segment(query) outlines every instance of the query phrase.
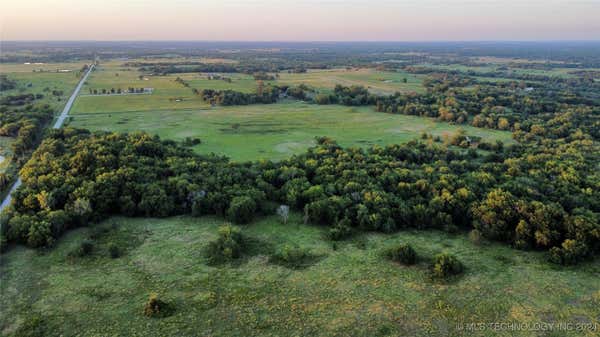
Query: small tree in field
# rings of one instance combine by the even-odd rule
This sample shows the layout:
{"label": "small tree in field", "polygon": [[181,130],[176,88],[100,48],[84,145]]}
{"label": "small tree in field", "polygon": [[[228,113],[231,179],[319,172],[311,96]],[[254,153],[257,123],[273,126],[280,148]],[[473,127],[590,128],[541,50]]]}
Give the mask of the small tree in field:
{"label": "small tree in field", "polygon": [[433,265],[432,270],[434,277],[442,279],[447,278],[451,276],[461,274],[464,270],[464,265],[454,256],[446,253],[442,253],[435,256]]}
{"label": "small tree in field", "polygon": [[280,205],[278,209],[277,208],[277,213],[281,218],[284,224],[287,224],[287,222],[289,215],[289,206],[285,205]]}

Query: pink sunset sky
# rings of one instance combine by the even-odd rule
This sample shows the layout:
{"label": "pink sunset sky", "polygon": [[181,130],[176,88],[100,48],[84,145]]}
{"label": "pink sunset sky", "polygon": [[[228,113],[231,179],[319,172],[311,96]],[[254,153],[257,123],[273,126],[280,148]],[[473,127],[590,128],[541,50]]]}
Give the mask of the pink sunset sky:
{"label": "pink sunset sky", "polygon": [[418,1],[396,0],[307,0],[303,1],[273,0],[171,0],[167,1],[151,0],[4,0],[0,5],[0,39],[5,40],[220,40],[283,41],[405,41],[450,40],[600,40],[600,0],[579,0],[563,1],[549,0],[507,1],[485,0],[424,0]]}

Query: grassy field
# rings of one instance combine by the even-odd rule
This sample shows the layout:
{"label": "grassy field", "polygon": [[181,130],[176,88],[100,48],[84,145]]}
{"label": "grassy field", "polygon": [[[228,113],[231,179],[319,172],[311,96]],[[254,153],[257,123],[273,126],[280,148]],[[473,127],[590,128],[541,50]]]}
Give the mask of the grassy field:
{"label": "grassy field", "polygon": [[[423,76],[401,72],[378,71],[373,69],[357,69],[312,70],[306,73],[296,74],[281,73],[277,82],[285,84],[305,84],[311,87],[324,91],[330,90],[338,84],[346,86],[357,85],[366,87],[372,92],[378,94],[392,94],[397,91],[404,92],[423,92],[422,81]],[[406,77],[407,83],[402,82]]]}
{"label": "grassy field", "polygon": [[[201,98],[193,93],[190,88],[185,87],[175,81],[177,76],[144,76],[134,68],[122,67],[122,62],[100,64],[87,80],[82,89],[81,94],[73,108],[73,111],[98,112],[105,111],[132,111],[162,109],[179,109],[203,107],[208,106]],[[139,88],[154,88],[153,94],[108,96],[102,95],[90,96],[90,89],[102,90],[119,89],[126,90],[130,87]]]}
{"label": "grassy field", "polygon": [[[28,65],[24,64],[7,64],[5,63],[0,65],[0,74],[6,74],[8,78],[17,81],[17,88],[0,92],[0,97],[4,97],[10,95],[14,95],[31,93],[36,94],[43,94],[44,97],[35,101],[36,104],[49,104],[52,108],[58,112],[62,109],[68,98],[72,93],[79,80],[79,72],[85,63],[53,63],[38,65],[32,64]],[[52,94],[52,90],[62,91],[63,95],[57,96]],[[57,70],[69,70],[69,72],[57,72]]]}
{"label": "grassy field", "polygon": [[376,112],[370,107],[355,108],[336,105],[322,106],[297,102],[288,102],[277,104],[189,109],[118,112],[104,112],[84,113],[78,104],[70,125],[94,130],[115,131],[126,131],[143,130],[170,139],[182,140],[186,137],[199,137],[204,142],[194,148],[199,152],[225,154],[236,160],[252,160],[260,158],[275,159],[285,158],[292,154],[302,152],[312,145],[315,136],[326,136],[334,138],[343,146],[366,146],[376,144],[380,145],[405,142],[417,137],[423,132],[442,136],[452,134],[462,127],[470,135],[482,137],[489,140],[511,141],[511,133],[502,131],[454,125],[416,116],[394,115]]}
{"label": "grassy field", "polygon": [[[92,96],[82,97],[77,104],[76,110],[91,112],[100,109],[110,109],[114,111],[124,111],[148,109],[181,108],[201,107],[206,105],[200,98],[192,93],[191,88],[199,89],[232,90],[249,93],[256,91],[256,82],[252,75],[236,73],[225,73],[220,75],[231,79],[231,82],[220,80],[209,79],[209,74],[203,73],[185,73],[162,76],[151,76],[143,74],[135,67],[124,66],[125,61],[111,60],[101,63],[90,77],[82,90],[82,95],[90,95],[90,89],[121,89],[146,87],[154,88],[154,94],[147,96],[132,95],[122,96]],[[301,74],[282,72],[277,80],[265,81],[266,84],[281,85],[294,85],[305,84],[321,92],[331,91],[338,84],[347,86],[360,85],[368,88],[371,92],[379,94],[391,94],[397,91],[406,92],[420,92],[424,90],[422,86],[422,75],[415,75],[402,72],[389,72],[370,69],[336,69],[332,70],[313,70]],[[178,76],[190,84],[190,89],[174,81]],[[170,62],[180,62],[185,60],[175,58]]]}
{"label": "grassy field", "polygon": [[[52,250],[40,252],[17,246],[4,255],[0,264],[0,328],[3,335],[10,335],[26,320],[34,315],[41,317],[46,329],[44,336],[315,336],[515,336],[515,331],[461,331],[456,324],[476,322],[555,323],[585,323],[600,324],[600,265],[598,261],[571,268],[557,268],[547,263],[542,253],[520,251],[496,244],[475,246],[462,234],[451,235],[440,232],[405,231],[394,234],[364,234],[334,246],[323,238],[324,228],[300,224],[301,216],[294,214],[286,226],[273,217],[264,218],[242,228],[244,234],[258,242],[262,248],[254,250],[239,263],[209,266],[202,251],[216,236],[217,228],[223,221],[214,217],[200,218],[178,217],[164,219],[130,218],[112,218],[99,225],[105,229],[96,239],[92,256],[67,259],[67,254],[91,233],[88,227],[71,231]],[[465,275],[446,283],[432,280],[428,271],[429,258],[442,251],[454,254],[467,266]],[[286,244],[299,245],[318,257],[305,269],[291,269],[268,262],[270,253]],[[405,267],[382,258],[382,250],[400,243],[411,243],[422,260],[417,266]],[[153,291],[173,306],[173,315],[163,318],[147,318],[142,314],[145,301]],[[543,336],[598,336],[594,331],[557,331]],[[122,257],[110,259],[107,249],[109,242],[117,244],[123,251]],[[519,331],[517,336],[540,336],[540,331]]]}
{"label": "grassy field", "polygon": [[[562,68],[555,68],[551,70],[530,69],[518,68],[509,68],[508,72],[521,75],[523,74],[540,75],[553,77],[572,78],[576,78],[577,76],[569,73],[575,70],[586,70],[584,69]],[[484,72],[490,72],[497,71],[499,67],[507,65],[500,63],[496,65],[474,66],[468,66],[459,64],[441,65],[426,64],[427,67],[442,70],[456,70],[465,72],[469,71]],[[514,79],[498,77],[487,77],[475,76],[479,79],[502,81],[514,80]]]}

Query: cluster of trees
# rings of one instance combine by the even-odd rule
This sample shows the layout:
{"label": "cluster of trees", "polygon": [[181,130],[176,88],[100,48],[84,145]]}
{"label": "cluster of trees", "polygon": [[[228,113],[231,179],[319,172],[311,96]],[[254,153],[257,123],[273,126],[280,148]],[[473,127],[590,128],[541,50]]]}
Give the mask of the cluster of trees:
{"label": "cluster of trees", "polygon": [[200,92],[203,100],[213,105],[223,105],[227,106],[234,105],[265,104],[276,103],[282,90],[278,87],[269,85],[265,86],[260,83],[259,82],[256,93],[245,93],[232,90],[221,90],[205,89]]}
{"label": "cluster of trees", "polygon": [[190,62],[157,63],[145,62],[143,63],[126,63],[125,66],[138,66],[140,71],[156,75],[161,75],[196,72],[205,73],[235,73],[258,74],[266,74],[264,81],[274,77],[265,73],[276,73],[286,69],[286,65],[279,65],[261,62],[227,63],[212,63]]}
{"label": "cluster of trees", "polygon": [[377,96],[369,93],[367,89],[362,86],[354,86],[347,87],[337,84],[334,89],[334,92],[329,94],[317,94],[314,98],[314,102],[321,105],[332,104],[340,104],[354,106],[371,105],[375,103]]}
{"label": "cluster of trees", "polygon": [[13,89],[17,87],[17,82],[14,80],[10,78],[5,74],[0,74],[0,91],[4,91]]}
{"label": "cluster of trees", "polygon": [[[552,90],[542,87],[527,90],[523,83],[510,82],[493,85],[479,85],[467,88],[455,86],[454,79],[439,77],[442,82],[428,81],[432,85],[426,93],[397,93],[387,96],[381,96],[369,93],[366,88],[359,86],[345,87],[337,84],[332,94],[315,94],[313,101],[318,104],[340,104],[352,106],[363,105],[375,105],[376,111],[397,114],[417,115],[460,124],[470,124],[477,127],[529,132],[533,128],[534,133],[540,133],[545,124],[564,111],[568,111],[577,118],[567,123],[576,125],[597,139],[599,121],[597,117],[599,109],[595,102],[569,90]],[[566,135],[567,126],[553,129],[556,133],[560,130],[562,136]]]}
{"label": "cluster of trees", "polygon": [[272,81],[276,79],[279,75],[277,73],[275,76],[264,72],[258,72],[253,74],[254,79],[257,80],[268,81]]}
{"label": "cluster of trees", "polygon": [[41,99],[45,96],[40,93],[36,94],[30,93],[25,94],[9,95],[5,96],[0,99],[0,105],[7,106],[21,106],[33,103],[36,99]]}
{"label": "cluster of trees", "polygon": [[27,160],[28,156],[40,140],[43,127],[52,119],[53,111],[49,105],[36,105],[29,104],[19,107],[4,105],[0,105],[0,136],[16,138],[11,145],[13,154],[13,160],[19,167]]}
{"label": "cluster of trees", "polygon": [[13,206],[4,219],[3,234],[7,240],[35,246],[49,245],[68,228],[92,222],[112,214],[159,216],[187,213],[195,215],[220,214],[237,223],[247,223],[257,214],[274,214],[279,203],[304,212],[306,221],[331,227],[332,237],[342,237],[355,230],[391,232],[405,228],[436,228],[448,231],[477,229],[484,237],[505,242],[519,248],[551,250],[555,262],[571,263],[597,253],[600,248],[600,192],[597,188],[600,178],[596,169],[599,151],[598,144],[580,130],[569,133],[569,137],[554,139],[533,135],[531,140],[524,135],[520,145],[494,146],[494,151],[482,154],[472,150],[454,150],[433,142],[417,142],[366,149],[343,149],[330,139],[320,138],[317,146],[300,155],[276,163],[268,161],[233,163],[222,157],[197,155],[182,145],[145,134],[91,134],[83,130],[65,129],[52,132],[21,171],[23,186],[15,193]]}
{"label": "cluster of trees", "polygon": [[112,88],[108,89],[104,88],[100,89],[92,88],[89,89],[89,94],[92,95],[102,95],[113,94],[134,93],[144,93],[146,89],[139,87],[141,88],[130,87],[126,89],[125,90],[121,88]]}

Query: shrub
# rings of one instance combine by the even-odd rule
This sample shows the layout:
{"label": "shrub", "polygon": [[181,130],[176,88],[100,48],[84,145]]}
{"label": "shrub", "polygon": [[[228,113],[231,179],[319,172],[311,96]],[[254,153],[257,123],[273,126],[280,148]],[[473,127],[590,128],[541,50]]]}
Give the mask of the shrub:
{"label": "shrub", "polygon": [[575,240],[567,239],[562,243],[561,247],[554,247],[550,249],[550,260],[555,263],[563,265],[571,265],[576,264],[581,261],[587,256],[588,252],[587,246],[584,244]]}
{"label": "shrub", "polygon": [[218,237],[215,241],[210,242],[207,249],[206,256],[210,263],[220,263],[234,260],[242,256],[246,248],[246,241],[238,228],[236,228],[230,225],[224,225],[219,228]]}
{"label": "shrub", "polygon": [[39,314],[35,313],[25,318],[24,322],[17,328],[14,334],[15,337],[41,337],[47,335],[46,326],[46,320]]}
{"label": "shrub", "polygon": [[69,257],[81,257],[89,255],[92,253],[94,247],[94,243],[91,239],[87,239],[83,241],[82,241],[77,247],[70,252],[68,254]]}
{"label": "shrub", "polygon": [[342,219],[344,220],[338,222],[334,227],[330,228],[328,232],[327,233],[327,238],[333,241],[339,241],[347,238],[352,235],[352,229],[350,226],[350,221],[347,219]]}
{"label": "shrub", "polygon": [[0,253],[2,253],[6,251],[8,243],[6,236],[2,233],[0,233]]}
{"label": "shrub", "polygon": [[243,224],[247,223],[251,221],[256,211],[256,205],[255,201],[251,198],[247,196],[242,196],[236,197],[231,201],[229,208],[227,212],[228,218],[232,221],[239,224]]}
{"label": "shrub", "polygon": [[151,293],[147,302],[144,307],[144,315],[148,317],[164,317],[168,315],[173,309],[164,301],[160,299],[156,293]]}
{"label": "shrub", "polygon": [[471,242],[476,245],[481,245],[483,239],[480,231],[476,229],[474,229],[469,232],[468,237]]}
{"label": "shrub", "polygon": [[402,244],[392,248],[387,251],[386,254],[391,260],[407,265],[411,265],[415,264],[417,259],[417,255],[414,249],[410,245],[406,244]]}
{"label": "shrub", "polygon": [[270,262],[277,264],[282,265],[289,268],[301,268],[310,265],[312,261],[314,261],[315,257],[309,250],[300,247],[288,245],[284,245],[281,249],[277,250],[270,258]]}
{"label": "shrub", "polygon": [[119,248],[115,243],[112,242],[108,244],[108,249],[110,257],[114,259],[114,258],[118,258],[121,254],[121,252]]}
{"label": "shrub", "polygon": [[462,273],[464,269],[463,264],[454,256],[446,253],[442,253],[435,256],[434,261],[432,268],[432,272],[434,277],[441,278],[445,278]]}

